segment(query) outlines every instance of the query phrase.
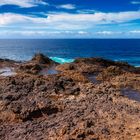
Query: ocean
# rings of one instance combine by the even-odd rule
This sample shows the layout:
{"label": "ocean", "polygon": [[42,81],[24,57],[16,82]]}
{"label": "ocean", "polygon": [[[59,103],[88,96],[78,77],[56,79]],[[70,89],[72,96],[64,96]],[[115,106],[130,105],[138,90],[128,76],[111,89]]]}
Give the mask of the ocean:
{"label": "ocean", "polygon": [[30,60],[36,52],[37,53],[42,53],[48,56],[52,59],[60,63],[72,62],[75,58],[84,57],[101,57],[117,61],[124,61],[135,66],[140,66],[140,39],[26,39],[1,39],[0,42],[0,58],[6,58],[14,60],[23,61]]}

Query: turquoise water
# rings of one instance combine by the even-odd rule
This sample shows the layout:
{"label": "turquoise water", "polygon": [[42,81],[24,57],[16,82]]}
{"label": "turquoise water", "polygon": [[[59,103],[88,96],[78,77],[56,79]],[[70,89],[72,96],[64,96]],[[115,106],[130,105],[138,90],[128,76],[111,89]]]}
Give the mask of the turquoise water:
{"label": "turquoise water", "polygon": [[50,57],[51,60],[52,58],[52,60],[61,64],[68,63],[70,63],[74,61],[74,59],[61,58],[57,57]]}
{"label": "turquoise water", "polygon": [[136,66],[140,66],[140,39],[43,39],[29,40],[31,39],[25,40],[21,40],[17,39],[19,40],[0,40],[0,58],[6,58],[10,59],[23,61],[30,60],[36,52],[37,53],[42,53],[48,56],[55,61],[61,63],[72,62],[75,58],[84,57],[101,57],[118,61],[125,61],[131,64]]}

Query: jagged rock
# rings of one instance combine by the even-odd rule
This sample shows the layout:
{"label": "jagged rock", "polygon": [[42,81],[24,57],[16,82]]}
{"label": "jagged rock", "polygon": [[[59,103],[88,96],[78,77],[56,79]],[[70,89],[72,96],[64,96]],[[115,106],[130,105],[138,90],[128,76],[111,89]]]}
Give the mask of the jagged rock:
{"label": "jagged rock", "polygon": [[115,66],[110,66],[105,69],[100,73],[99,74],[97,77],[98,80],[103,80],[101,81],[112,79],[110,78],[114,77],[118,75],[120,75],[124,73],[125,73],[125,71],[119,67]]}
{"label": "jagged rock", "polygon": [[[140,80],[139,69],[133,67],[125,63],[116,62],[99,58],[86,58],[78,59],[74,62],[69,64],[59,65],[56,67],[62,72],[57,74],[44,76],[38,75],[39,72],[44,66],[49,67],[50,63],[54,63],[40,55],[29,62],[23,63],[19,63],[19,70],[17,75],[8,77],[0,77],[0,139],[5,140],[38,139],[55,140],[96,140],[131,139],[140,140],[140,102],[134,98],[130,98],[121,94],[124,88],[126,93],[129,88],[129,92],[136,90],[139,97],[140,89]],[[100,78],[101,82],[97,85],[85,76],[90,75]]]}
{"label": "jagged rock", "polygon": [[33,62],[37,64],[51,64],[56,62],[53,61],[48,57],[40,53],[37,54],[34,54],[36,55],[32,58],[31,62]]}
{"label": "jagged rock", "polygon": [[51,59],[44,55],[39,53],[40,54],[35,54],[35,55],[32,59],[32,60],[25,62],[19,65],[16,70],[17,70],[18,74],[19,73],[23,72],[21,73],[34,74],[38,74],[44,69],[48,70],[52,67],[54,67],[59,64],[55,62],[51,60]]}
{"label": "jagged rock", "polygon": [[42,69],[42,67],[40,65],[36,64],[26,64],[19,66],[19,69],[17,69],[21,72],[23,72],[31,74],[38,74]]}
{"label": "jagged rock", "polygon": [[73,62],[76,63],[82,63],[91,64],[100,65],[105,67],[112,66],[120,66],[133,67],[128,64],[129,63],[123,62],[116,62],[114,61],[101,58],[78,58]]}

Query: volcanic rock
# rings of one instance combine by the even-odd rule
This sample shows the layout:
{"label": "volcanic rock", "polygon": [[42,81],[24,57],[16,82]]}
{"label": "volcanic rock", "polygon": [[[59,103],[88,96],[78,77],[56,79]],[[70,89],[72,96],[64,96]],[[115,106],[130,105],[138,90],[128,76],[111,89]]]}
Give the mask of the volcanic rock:
{"label": "volcanic rock", "polygon": [[[68,64],[58,65],[57,67],[61,72],[61,73],[49,75],[39,75],[39,71],[44,67],[48,68],[53,62],[41,56],[34,57],[31,62],[19,63],[20,71],[17,72],[17,75],[4,77],[0,77],[0,140],[23,140],[21,139],[38,140],[119,140],[140,140],[140,102],[136,98],[132,98],[135,92],[139,98],[140,95],[140,70],[126,63],[112,61],[99,58],[83,58],[75,60],[75,62]],[[101,82],[97,84],[91,81],[87,76],[89,74],[99,78]],[[131,93],[131,97],[127,96]]]}
{"label": "volcanic rock", "polygon": [[31,62],[38,64],[50,64],[55,63],[55,64],[57,63],[53,61],[48,57],[40,53],[36,54],[35,55],[32,59]]}

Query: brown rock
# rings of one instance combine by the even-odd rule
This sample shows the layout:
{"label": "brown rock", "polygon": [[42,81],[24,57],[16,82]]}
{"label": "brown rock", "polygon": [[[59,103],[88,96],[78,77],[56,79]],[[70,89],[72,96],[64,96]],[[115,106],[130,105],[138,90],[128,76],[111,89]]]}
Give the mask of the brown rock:
{"label": "brown rock", "polygon": [[36,54],[35,55],[32,59],[31,62],[32,62],[39,64],[48,64],[55,63],[55,62],[51,60],[51,59],[40,53]]}
{"label": "brown rock", "polygon": [[[134,67],[124,63],[116,62],[99,58],[86,58],[78,59],[74,62],[70,64],[59,65],[58,68],[61,72],[60,74],[49,75],[45,76],[39,76],[38,73],[42,67],[51,65],[43,56],[38,56],[29,62],[19,64],[20,71],[17,75],[9,77],[0,77],[0,139],[5,140],[20,140],[24,139],[53,140],[107,140],[112,140],[117,139],[121,140],[128,139],[139,139],[140,135],[140,102],[134,98],[130,98],[127,96],[122,95],[122,89],[126,88],[125,92],[137,91],[138,97],[140,90],[140,79],[139,70],[136,72]],[[103,81],[98,84],[92,83],[84,76],[88,74],[95,75]]]}

